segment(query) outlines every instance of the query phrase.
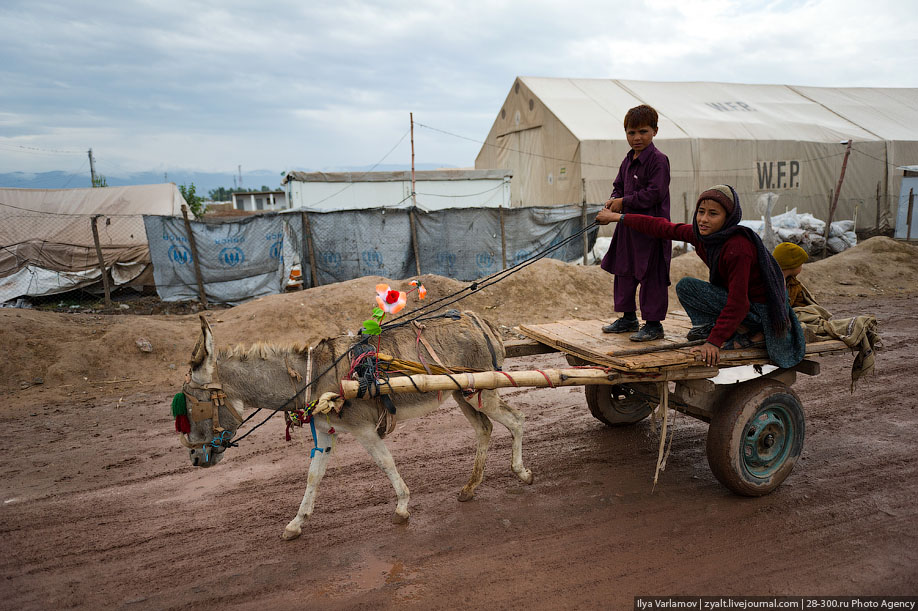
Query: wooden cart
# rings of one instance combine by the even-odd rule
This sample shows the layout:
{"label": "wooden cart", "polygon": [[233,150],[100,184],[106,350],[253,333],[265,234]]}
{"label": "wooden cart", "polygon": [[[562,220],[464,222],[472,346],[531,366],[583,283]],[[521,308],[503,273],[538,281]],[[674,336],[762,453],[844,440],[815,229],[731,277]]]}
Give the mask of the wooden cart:
{"label": "wooden cart", "polygon": [[[709,367],[696,361],[684,337],[692,325],[684,312],[669,313],[664,324],[665,338],[641,344],[629,341],[629,334],[602,334],[603,320],[570,320],[544,324],[521,325],[517,330],[529,339],[506,342],[507,358],[554,352],[564,353],[572,369],[489,372],[393,377],[375,389],[379,394],[457,389],[490,389],[515,386],[547,387],[584,385],[588,408],[594,417],[609,426],[629,426],[649,416],[659,404],[670,407],[710,424],[706,446],[709,465],[716,478],[734,493],[757,497],[773,491],[789,475],[802,451],[805,433],[804,413],[798,396],[791,387],[797,374],[818,375],[820,368],[816,356],[852,352],[843,342],[835,340],[808,343],[805,358],[793,368],[783,369],[771,365],[764,347],[722,351],[720,367]],[[357,396],[357,382],[342,381],[344,397]],[[741,371],[747,375],[725,384],[722,379]]]}
{"label": "wooden cart", "polygon": [[800,399],[791,387],[798,374],[817,375],[821,368],[815,357],[852,352],[842,341],[834,340],[808,343],[804,360],[793,368],[783,369],[772,366],[763,347],[721,352],[721,362],[718,368],[699,367],[688,347],[684,338],[692,323],[683,312],[669,314],[664,324],[665,339],[638,345],[628,339],[629,334],[611,335],[601,333],[602,320],[573,320],[539,325],[521,325],[518,330],[531,339],[508,343],[508,357],[552,351],[562,351],[572,365],[600,365],[621,373],[624,379],[646,374],[648,380],[606,385],[585,385],[586,401],[592,415],[609,426],[627,426],[646,418],[660,401],[661,379],[673,383],[668,398],[670,407],[710,424],[707,436],[706,451],[710,468],[720,482],[735,493],[748,496],[759,496],[771,492],[789,475],[802,451],[805,433],[805,421]]}

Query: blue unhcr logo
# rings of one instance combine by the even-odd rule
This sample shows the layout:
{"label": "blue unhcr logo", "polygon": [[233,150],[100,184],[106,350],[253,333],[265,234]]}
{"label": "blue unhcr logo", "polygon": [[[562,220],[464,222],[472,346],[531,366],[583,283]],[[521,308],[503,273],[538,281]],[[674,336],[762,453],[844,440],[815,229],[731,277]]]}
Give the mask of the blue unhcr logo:
{"label": "blue unhcr logo", "polygon": [[363,251],[361,254],[364,264],[369,267],[383,267],[382,256],[378,251]]}
{"label": "blue unhcr logo", "polygon": [[219,254],[218,260],[225,265],[230,267],[234,267],[244,262],[245,258],[243,251],[238,247],[228,247],[222,249]]}
{"label": "blue unhcr logo", "polygon": [[531,254],[531,251],[525,250],[520,250],[515,253],[514,258],[514,264],[520,263],[530,258]]}
{"label": "blue unhcr logo", "polygon": [[318,259],[323,262],[328,266],[333,267],[338,267],[341,261],[341,257],[339,253],[335,252],[326,251],[318,254]]}
{"label": "blue unhcr logo", "polygon": [[173,262],[180,265],[184,265],[190,262],[192,258],[190,251],[185,246],[174,244],[169,247],[167,258]]}
{"label": "blue unhcr logo", "polygon": [[272,244],[270,248],[270,258],[275,259],[282,259],[283,255],[283,241],[281,240]]}
{"label": "blue unhcr logo", "polygon": [[439,270],[445,275],[449,275],[455,264],[456,256],[453,252],[439,252],[436,256],[436,263]]}
{"label": "blue unhcr logo", "polygon": [[477,254],[476,261],[479,270],[490,270],[495,264],[495,260],[493,255],[489,252],[481,252]]}

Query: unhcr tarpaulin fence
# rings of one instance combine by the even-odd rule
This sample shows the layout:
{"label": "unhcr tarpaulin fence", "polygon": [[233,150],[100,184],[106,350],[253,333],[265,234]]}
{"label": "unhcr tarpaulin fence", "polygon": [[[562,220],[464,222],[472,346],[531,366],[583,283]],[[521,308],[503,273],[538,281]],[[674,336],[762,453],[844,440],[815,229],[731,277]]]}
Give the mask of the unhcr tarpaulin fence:
{"label": "unhcr tarpaulin fence", "polygon": [[[291,267],[300,263],[306,287],[339,282],[373,274],[397,280],[430,273],[465,281],[475,280],[519,263],[579,232],[598,212],[600,205],[574,205],[532,208],[494,209],[452,209],[436,211],[377,209],[323,213],[293,212],[260,215],[233,222],[190,222],[206,297],[210,301],[234,303],[258,296],[282,292]],[[182,219],[148,216],[144,217],[158,295],[167,302],[199,298],[191,245]],[[574,240],[548,255],[554,258],[572,262],[583,256],[583,241]],[[597,234],[595,228],[588,233],[587,250],[591,249]]]}

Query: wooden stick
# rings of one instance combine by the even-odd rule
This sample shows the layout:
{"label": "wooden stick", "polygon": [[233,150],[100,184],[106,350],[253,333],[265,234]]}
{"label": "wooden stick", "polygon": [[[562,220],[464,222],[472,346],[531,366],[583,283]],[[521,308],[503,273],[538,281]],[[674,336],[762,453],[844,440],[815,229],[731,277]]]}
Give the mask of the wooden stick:
{"label": "wooden stick", "polygon": [[610,356],[616,357],[642,354],[679,349],[696,346],[705,343],[705,339],[698,340],[648,347],[638,348],[619,351],[610,351],[606,353]]}

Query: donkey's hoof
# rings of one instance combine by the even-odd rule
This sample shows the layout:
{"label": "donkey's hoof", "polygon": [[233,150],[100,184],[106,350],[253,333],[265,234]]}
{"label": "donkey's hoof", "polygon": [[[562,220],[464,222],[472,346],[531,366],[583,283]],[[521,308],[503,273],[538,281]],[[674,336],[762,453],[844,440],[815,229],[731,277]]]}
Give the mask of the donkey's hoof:
{"label": "donkey's hoof", "polygon": [[282,538],[285,540],[292,540],[298,538],[301,534],[301,529],[302,528],[288,525],[285,529]]}
{"label": "donkey's hoof", "polygon": [[523,483],[530,485],[533,483],[534,479],[532,472],[528,469],[524,469],[523,471],[518,474],[518,476]]}
{"label": "donkey's hoof", "polygon": [[466,502],[472,500],[474,497],[474,491],[468,491],[464,489],[459,492],[458,497],[459,502]]}
{"label": "donkey's hoof", "polygon": [[409,519],[409,515],[407,511],[404,515],[396,512],[392,516],[391,520],[393,524],[406,524]]}

